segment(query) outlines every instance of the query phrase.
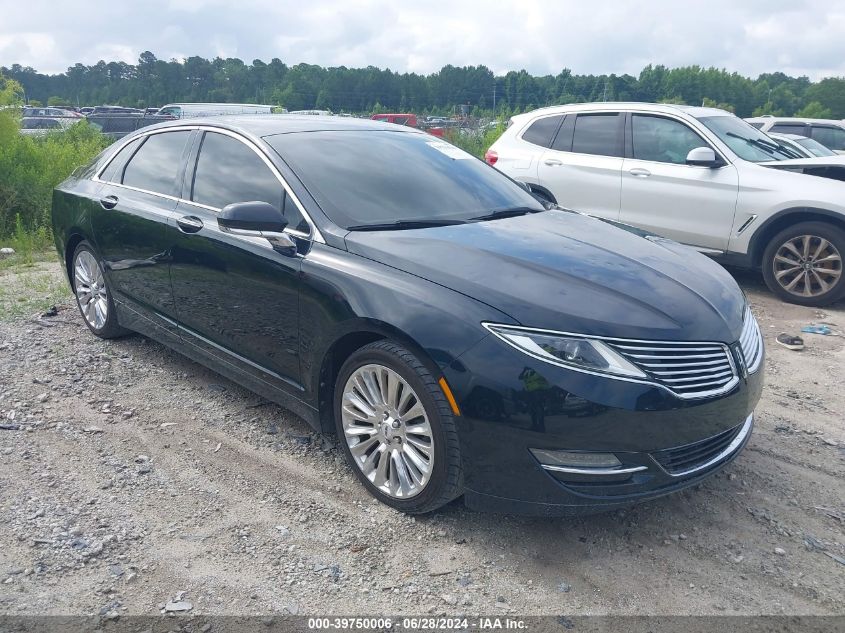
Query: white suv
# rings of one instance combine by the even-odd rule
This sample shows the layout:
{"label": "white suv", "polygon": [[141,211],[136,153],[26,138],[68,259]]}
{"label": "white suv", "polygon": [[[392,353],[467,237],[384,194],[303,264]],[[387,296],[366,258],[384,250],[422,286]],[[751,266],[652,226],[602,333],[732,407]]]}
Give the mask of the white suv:
{"label": "white suv", "polygon": [[766,116],[744,119],[759,130],[768,133],[794,134],[812,138],[831,150],[841,154],[845,154],[845,123],[837,120]]}
{"label": "white suv", "polygon": [[718,109],[658,104],[628,103],[594,103],[545,108],[513,117],[506,131],[487,152],[485,160],[511,177],[527,184],[535,194],[562,206],[634,226],[685,243],[728,264],[761,269],[768,286],[784,300],[818,307],[845,297],[845,278],[842,259],[845,254],[845,182],[807,174],[824,166],[825,158],[803,158],[732,114]]}

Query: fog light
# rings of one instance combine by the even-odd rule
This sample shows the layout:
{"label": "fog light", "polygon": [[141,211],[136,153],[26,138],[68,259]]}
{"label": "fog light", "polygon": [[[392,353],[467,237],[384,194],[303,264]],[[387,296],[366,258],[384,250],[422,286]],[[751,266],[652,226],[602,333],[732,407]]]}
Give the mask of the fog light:
{"label": "fog light", "polygon": [[609,469],[616,468],[622,465],[614,454],[608,453],[577,452],[541,449],[529,449],[535,458],[545,467],[546,466],[581,469]]}

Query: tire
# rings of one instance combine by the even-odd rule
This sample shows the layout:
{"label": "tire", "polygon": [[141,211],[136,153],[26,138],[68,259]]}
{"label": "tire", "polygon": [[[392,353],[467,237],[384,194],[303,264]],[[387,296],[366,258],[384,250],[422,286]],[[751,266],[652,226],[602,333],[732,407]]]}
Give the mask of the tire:
{"label": "tire", "polygon": [[[334,387],[335,422],[339,442],[353,471],[370,493],[381,502],[407,514],[422,514],[436,510],[461,495],[463,480],[459,445],[455,422],[450,406],[434,377],[412,352],[391,340],[381,340],[358,349],[342,365]],[[367,407],[373,415],[365,414]]]}
{"label": "tire", "polygon": [[92,333],[101,338],[108,339],[126,335],[130,332],[119,325],[115,305],[108,289],[100,259],[87,241],[81,241],[74,252],[70,273],[71,283],[77,305],[85,323]]}
{"label": "tire", "polygon": [[762,272],[767,286],[780,298],[787,302],[813,307],[829,305],[845,296],[845,272],[842,267],[845,254],[845,231],[826,222],[808,221],[791,226],[774,236],[765,249],[762,261]]}

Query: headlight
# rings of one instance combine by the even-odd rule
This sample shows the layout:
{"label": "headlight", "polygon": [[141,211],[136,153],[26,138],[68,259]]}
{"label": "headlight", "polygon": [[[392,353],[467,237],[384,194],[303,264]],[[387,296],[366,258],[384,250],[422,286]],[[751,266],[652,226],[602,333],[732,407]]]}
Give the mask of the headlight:
{"label": "headlight", "polygon": [[484,327],[504,341],[519,350],[537,359],[574,370],[633,378],[647,378],[646,374],[622,356],[600,340],[573,335],[548,332],[540,332],[512,326],[484,323]]}

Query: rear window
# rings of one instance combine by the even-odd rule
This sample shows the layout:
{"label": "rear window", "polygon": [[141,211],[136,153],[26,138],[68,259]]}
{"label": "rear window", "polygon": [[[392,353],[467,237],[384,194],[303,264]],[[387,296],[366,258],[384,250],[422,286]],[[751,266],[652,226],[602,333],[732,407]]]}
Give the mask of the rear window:
{"label": "rear window", "polygon": [[100,179],[104,181],[118,183],[122,180],[123,168],[128,160],[141,143],[142,138],[136,138],[122,148],[114,157],[110,162],[108,166],[101,174]]}
{"label": "rear window", "polygon": [[617,113],[600,114],[579,114],[576,119],[573,139],[572,152],[608,156],[621,156],[619,117]]}
{"label": "rear window", "polygon": [[558,129],[563,118],[563,115],[544,117],[533,122],[523,134],[522,139],[527,142],[547,148],[551,146],[552,141]]}
{"label": "rear window", "polygon": [[190,131],[178,131],[150,135],[124,169],[123,184],[152,192],[170,195],[174,195],[177,172],[185,145],[190,135]]}
{"label": "rear window", "polygon": [[280,134],[264,138],[293,170],[331,220],[343,228],[409,221],[466,220],[501,209],[522,208],[541,211],[545,208],[530,194],[514,182],[482,161],[446,142],[426,134],[386,131],[328,131]]}

